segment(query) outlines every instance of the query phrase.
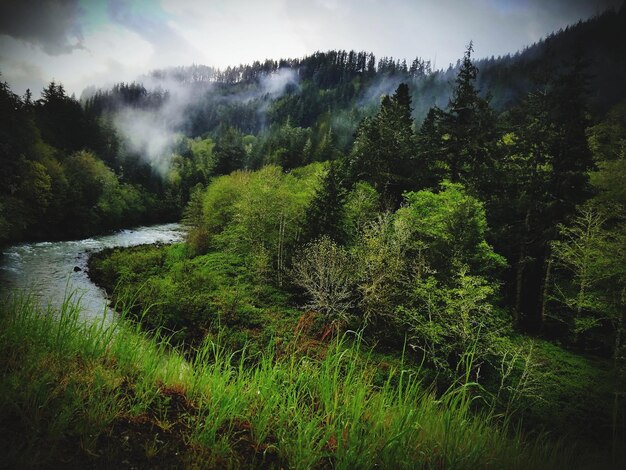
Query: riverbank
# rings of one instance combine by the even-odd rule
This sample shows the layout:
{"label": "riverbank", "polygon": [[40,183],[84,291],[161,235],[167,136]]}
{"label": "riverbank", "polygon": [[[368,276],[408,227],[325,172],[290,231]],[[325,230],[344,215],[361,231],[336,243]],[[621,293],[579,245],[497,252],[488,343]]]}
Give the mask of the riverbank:
{"label": "riverbank", "polygon": [[[288,355],[296,352],[303,357],[320,358],[325,354],[332,331],[319,315],[296,309],[298,299],[253,276],[244,261],[232,253],[212,252],[199,256],[188,256],[184,243],[161,247],[150,246],[105,250],[90,259],[90,273],[112,293],[113,299],[128,307],[133,318],[140,319],[142,327],[149,331],[176,331],[170,340],[181,345],[199,344],[205,338],[217,340],[231,350],[245,347],[254,354],[263,351],[270,343],[278,354]],[[484,403],[494,403],[498,412],[506,415],[528,432],[547,431],[550,443],[563,439],[593,461],[610,459],[613,433],[612,424],[614,376],[611,362],[600,358],[576,354],[543,340],[515,335],[501,340],[509,351],[517,351],[518,357],[502,363],[502,376],[489,370],[488,365],[482,366],[480,382],[483,388],[474,391],[483,410],[490,408]],[[419,373],[426,388],[433,386],[442,391],[450,384],[430,370],[420,367],[420,360],[410,348],[397,350],[376,348],[373,342],[361,356],[370,360],[372,377],[376,386],[384,385],[386,372],[391,367]]]}
{"label": "riverbank", "polygon": [[421,383],[421,377],[393,367],[388,370],[382,386],[377,386],[354,341],[352,347],[334,340],[319,358],[291,354],[278,356],[271,346],[258,353],[253,366],[243,367],[245,353],[236,353],[208,340],[196,349],[191,363],[165,341],[159,342],[123,320],[113,325],[80,323],[78,307],[67,301],[60,311],[44,312],[22,298],[0,305],[0,352],[5,359],[0,367],[0,440],[5,465],[14,468],[55,466],[105,468],[205,467],[209,468],[575,468],[583,464],[574,454],[539,438],[529,438],[509,431],[494,417],[470,412],[470,384],[459,384],[437,399]]}

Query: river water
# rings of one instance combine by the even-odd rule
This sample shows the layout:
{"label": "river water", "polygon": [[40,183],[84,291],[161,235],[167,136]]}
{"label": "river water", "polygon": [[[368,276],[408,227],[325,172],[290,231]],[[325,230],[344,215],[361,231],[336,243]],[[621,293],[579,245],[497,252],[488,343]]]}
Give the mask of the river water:
{"label": "river water", "polygon": [[108,235],[96,236],[82,240],[51,242],[23,243],[6,248],[0,257],[0,300],[12,291],[23,291],[32,295],[44,306],[58,307],[62,303],[68,292],[74,292],[80,299],[83,317],[100,318],[110,312],[105,292],[91,281],[87,274],[87,261],[90,254],[106,248],[131,246],[156,243],[169,243],[180,241],[184,234],[180,224],[172,223],[122,230]]}

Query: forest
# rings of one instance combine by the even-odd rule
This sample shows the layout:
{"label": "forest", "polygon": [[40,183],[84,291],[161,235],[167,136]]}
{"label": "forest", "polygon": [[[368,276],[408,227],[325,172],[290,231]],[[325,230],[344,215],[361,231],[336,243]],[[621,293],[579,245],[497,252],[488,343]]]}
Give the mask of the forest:
{"label": "forest", "polygon": [[[80,238],[135,225],[180,220],[186,231],[184,243],[108,249],[90,256],[89,277],[105,289],[124,320],[116,330],[104,325],[78,326],[77,307],[67,301],[59,323],[21,298],[0,307],[1,415],[18,422],[15,435],[0,425],[8,460],[24,466],[29,452],[47,442],[51,451],[35,453],[31,464],[50,465],[63,459],[77,466],[123,461],[148,469],[157,460],[168,467],[335,468],[621,468],[626,440],[626,92],[626,7],[558,31],[514,56],[475,60],[471,41],[456,65],[440,71],[419,57],[409,61],[352,51],[326,51],[297,59],[271,60],[221,70],[200,65],[153,71],[138,81],[68,96],[61,83],[50,82],[38,99],[14,94],[6,83],[0,84],[0,247],[21,241]],[[120,447],[119,436],[131,436],[128,450]],[[46,402],[47,411],[35,410],[38,399]]]}

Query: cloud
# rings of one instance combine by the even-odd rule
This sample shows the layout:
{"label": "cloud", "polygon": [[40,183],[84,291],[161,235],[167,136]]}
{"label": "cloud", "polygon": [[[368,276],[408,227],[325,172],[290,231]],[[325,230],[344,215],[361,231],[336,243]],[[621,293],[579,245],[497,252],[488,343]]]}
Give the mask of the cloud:
{"label": "cloud", "polygon": [[161,9],[154,5],[142,8],[127,0],[107,0],[107,12],[112,22],[136,33],[152,45],[159,56],[159,64],[164,65],[186,65],[194,59],[203,56],[200,51],[173,28],[168,21],[168,17]]}
{"label": "cloud", "polygon": [[83,12],[78,4],[78,0],[3,0],[0,4],[0,33],[39,47],[47,54],[54,55],[68,54],[77,49],[82,49],[83,36],[79,20]]}
{"label": "cloud", "polygon": [[151,58],[153,54],[153,47],[137,34],[118,26],[107,24],[85,38],[84,47],[69,54],[54,56],[47,54],[40,48],[5,35],[0,36],[0,63],[1,79],[6,80],[15,93],[22,94],[29,87],[38,98],[38,93],[52,80],[62,83],[68,93],[75,93],[78,97],[87,85],[105,86],[122,81],[131,81],[146,70],[152,68]]}
{"label": "cloud", "polygon": [[[84,87],[128,80],[154,69],[177,65],[204,64],[221,68],[257,60],[296,57],[330,49],[365,50],[373,52],[377,57],[390,56],[412,60],[416,55],[432,61],[434,68],[445,68],[461,57],[469,40],[474,40],[476,58],[513,53],[561,28],[620,4],[620,0],[497,0],[330,0],[82,0],[0,0],[0,70],[12,88],[20,93],[35,82],[25,71],[28,64],[38,67],[46,82],[53,78],[63,83],[69,91],[79,95]],[[19,63],[19,70],[11,71]]]}
{"label": "cloud", "polygon": [[207,64],[224,68],[228,66],[272,58],[297,57],[308,53],[301,39],[298,25],[294,24],[289,15],[289,2],[285,0],[266,0],[262,1],[234,0],[219,2],[202,2],[191,0],[160,0],[163,11],[170,16],[169,26],[190,43],[195,45],[201,53],[197,56]]}

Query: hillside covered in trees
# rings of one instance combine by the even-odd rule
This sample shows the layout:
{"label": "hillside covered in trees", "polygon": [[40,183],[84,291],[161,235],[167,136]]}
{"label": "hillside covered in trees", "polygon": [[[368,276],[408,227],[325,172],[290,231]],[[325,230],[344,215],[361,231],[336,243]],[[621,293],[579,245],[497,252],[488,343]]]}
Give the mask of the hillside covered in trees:
{"label": "hillside covered in trees", "polygon": [[[50,461],[67,452],[80,463],[98,461],[121,432],[131,432],[142,444],[132,451],[148,461],[158,454],[151,432],[164,435],[163,455],[175,465],[306,467],[397,466],[407,468],[540,467],[620,468],[626,436],[625,368],[626,246],[626,6],[558,32],[512,56],[475,60],[471,41],[457,64],[442,72],[420,58],[409,61],[377,57],[367,52],[328,51],[297,59],[259,62],[223,70],[194,66],[154,71],[133,83],[120,83],[107,90],[86,89],[80,100],[67,96],[61,84],[51,83],[38,100],[13,94],[6,83],[0,87],[1,178],[0,195],[0,244],[29,239],[76,237],[150,221],[181,220],[187,230],[185,243],[107,250],[90,258],[90,274],[125,314],[121,340],[102,326],[74,334],[36,319],[26,302],[3,306],[1,347],[12,359],[0,372],[8,378],[0,411],[19,418],[26,435],[35,421],[58,446]],[[54,388],[56,417],[32,419],[8,403],[31,403],[19,393],[20,385],[46,366],[46,344],[58,351],[49,381],[34,383],[43,390],[56,381],[76,388]],[[38,341],[18,349],[28,324],[36,330]],[[88,397],[91,389],[107,397],[99,414]],[[91,432],[81,451],[72,448],[69,437]],[[90,410],[72,419],[71,408],[80,401]],[[32,370],[21,368],[16,358],[23,352],[32,362]]]}

